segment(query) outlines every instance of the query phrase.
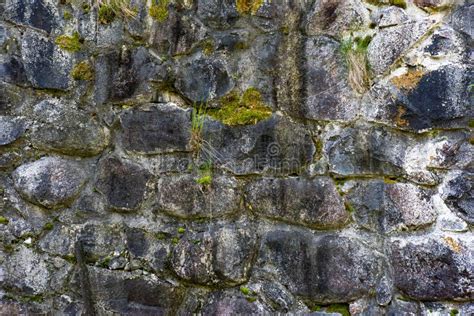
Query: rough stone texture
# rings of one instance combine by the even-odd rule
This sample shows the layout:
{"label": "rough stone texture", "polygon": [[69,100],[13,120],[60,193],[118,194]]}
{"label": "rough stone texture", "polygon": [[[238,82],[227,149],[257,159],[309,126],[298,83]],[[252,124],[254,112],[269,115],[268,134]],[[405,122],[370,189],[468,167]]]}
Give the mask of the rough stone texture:
{"label": "rough stone texture", "polygon": [[25,131],[26,125],[20,117],[14,117],[0,116],[0,146],[7,145],[13,142],[22,136]]}
{"label": "rough stone texture", "polygon": [[164,104],[157,106],[151,105],[142,109],[132,109],[123,112],[121,116],[121,123],[122,127],[121,140],[124,148],[129,151],[148,154],[172,152],[177,151],[190,151],[191,127],[191,116],[190,111],[187,111],[173,104]]}
{"label": "rough stone texture", "polygon": [[310,134],[299,125],[291,122],[278,115],[273,115],[272,117],[253,125],[238,127],[230,127],[216,121],[205,120],[203,130],[203,138],[206,142],[202,149],[205,159],[210,160],[215,164],[236,174],[263,173],[267,172],[276,173],[293,173],[303,168],[310,160],[315,150]]}
{"label": "rough stone texture", "polygon": [[473,263],[473,248],[472,241],[468,241],[464,242],[456,238],[450,237],[444,237],[443,240],[436,240],[430,239],[416,244],[410,242],[406,243],[398,241],[394,242],[391,246],[391,259],[394,269],[394,279],[395,285],[404,293],[410,297],[419,300],[432,300],[473,299],[473,284],[474,278]]}
{"label": "rough stone texture", "polygon": [[51,157],[44,157],[34,162],[22,165],[14,171],[13,176],[15,187],[23,197],[33,203],[41,205],[47,208],[55,208],[65,206],[71,203],[78,194],[82,186],[86,180],[86,175],[83,169],[75,162],[59,158]]}
{"label": "rough stone texture", "polygon": [[[473,315],[473,180],[474,168],[472,60],[473,3],[466,0],[322,0],[300,1],[227,0],[158,0],[104,1],[0,0],[0,43],[0,315],[14,315],[320,315],[455,315]],[[55,43],[60,35],[79,35],[78,49],[68,50]],[[85,80],[73,76],[84,62],[91,66]],[[272,114],[253,119],[264,103]],[[225,125],[232,120],[246,121],[245,125]]]}
{"label": "rough stone texture", "polygon": [[109,206],[113,209],[121,211],[132,211],[137,209],[144,200],[148,182],[151,176],[147,170],[137,164],[130,162],[121,160],[116,157],[108,157],[101,162],[101,164],[96,185],[97,189],[105,195]]}
{"label": "rough stone texture", "polygon": [[[225,176],[213,176],[210,186],[205,186],[198,183],[199,175],[188,174],[190,175],[169,176],[161,178],[158,182],[157,187],[157,200],[156,207],[160,210],[171,215],[185,218],[200,217],[209,217],[213,218],[234,213],[240,209],[241,194],[236,178]],[[175,193],[180,191],[180,195]]]}
{"label": "rough stone texture", "polygon": [[271,178],[263,178],[248,185],[246,189],[246,201],[249,208],[255,212],[263,214],[265,216],[293,223],[321,229],[335,228],[346,224],[349,220],[349,215],[346,211],[341,197],[340,197],[332,180],[328,178],[316,178],[312,180],[301,178],[289,178],[285,179]]}
{"label": "rough stone texture", "polygon": [[243,226],[231,226],[215,227],[211,230],[193,234],[186,234],[173,251],[171,262],[173,269],[178,276],[188,281],[200,284],[220,284],[224,283],[237,284],[244,282],[248,276],[255,246],[255,236],[251,226],[247,224]]}
{"label": "rough stone texture", "polygon": [[323,36],[319,37],[310,37],[306,42],[305,51],[306,63],[305,82],[318,82],[314,85],[306,85],[306,100],[301,114],[306,118],[318,120],[351,120],[357,113],[357,103],[349,86],[347,80],[347,69],[343,58],[340,53],[340,44],[336,41],[328,37]]}
{"label": "rough stone texture", "polygon": [[404,24],[380,30],[372,40],[369,45],[367,55],[371,68],[377,75],[382,74],[412,45],[426,33],[432,25],[432,21],[425,21],[415,22],[409,21]]}
{"label": "rough stone texture", "polygon": [[404,183],[386,183],[382,180],[373,180],[375,181],[362,182],[355,184],[350,190],[347,195],[347,200],[354,213],[357,222],[360,226],[373,231],[378,231],[387,233],[399,230],[414,230],[422,228],[433,223],[436,219],[436,211],[430,200],[431,196],[429,190],[424,190],[412,184]]}
{"label": "rough stone texture", "polygon": [[22,37],[21,48],[23,64],[27,78],[33,87],[44,89],[53,89],[66,90],[69,86],[69,74],[72,69],[72,64],[70,54],[62,50],[46,37],[28,29]]}
{"label": "rough stone texture", "polygon": [[34,113],[36,121],[33,126],[31,139],[34,146],[45,151],[49,150],[72,156],[91,156],[99,154],[109,144],[109,131],[100,125],[94,117],[92,113],[87,113],[76,108],[71,104],[65,104],[54,99],[40,102],[34,108]]}
{"label": "rough stone texture", "polygon": [[363,296],[376,287],[377,277],[382,268],[382,260],[375,252],[357,240],[336,236],[314,237],[310,234],[305,234],[297,231],[275,230],[269,232],[263,237],[257,265],[261,264],[263,269],[275,275],[292,293],[320,303],[332,303],[349,300],[353,300]]}

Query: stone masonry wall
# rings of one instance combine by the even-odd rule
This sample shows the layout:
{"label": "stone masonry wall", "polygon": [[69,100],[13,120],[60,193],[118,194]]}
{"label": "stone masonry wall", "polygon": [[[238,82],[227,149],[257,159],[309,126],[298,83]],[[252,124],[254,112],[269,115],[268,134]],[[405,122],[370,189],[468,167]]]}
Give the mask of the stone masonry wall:
{"label": "stone masonry wall", "polygon": [[0,315],[243,315],[260,314],[367,315],[474,315],[474,261],[473,68],[474,2],[467,0],[350,0],[282,1],[242,0],[3,0],[0,4],[0,278]]}

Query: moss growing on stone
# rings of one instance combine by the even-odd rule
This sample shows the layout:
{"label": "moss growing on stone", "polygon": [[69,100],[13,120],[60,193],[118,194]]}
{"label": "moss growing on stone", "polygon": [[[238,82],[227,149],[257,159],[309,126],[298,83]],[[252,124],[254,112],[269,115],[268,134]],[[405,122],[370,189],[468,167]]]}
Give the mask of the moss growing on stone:
{"label": "moss growing on stone", "polygon": [[251,290],[248,287],[242,286],[240,288],[241,293],[245,295],[249,295],[251,294]]}
{"label": "moss growing on stone", "polygon": [[137,10],[130,6],[130,0],[98,0],[99,9],[98,12],[98,19],[101,24],[107,24],[112,22],[116,17],[127,18],[131,18],[136,16]]}
{"label": "moss growing on stone", "polygon": [[51,222],[46,223],[43,227],[43,230],[48,231],[52,230],[54,228],[54,224]]}
{"label": "moss growing on stone", "polygon": [[201,177],[196,180],[197,183],[204,186],[208,186],[212,184],[212,176],[210,175],[206,175]]}
{"label": "moss growing on stone", "polygon": [[[397,6],[402,8],[405,9],[406,9],[407,5],[406,0],[390,0],[389,3],[391,5]],[[367,0],[365,1],[373,5],[382,5],[387,3],[385,1],[377,0]]]}
{"label": "moss growing on stone", "polygon": [[149,13],[152,18],[159,22],[163,22],[167,19],[169,14],[168,10],[169,0],[157,0],[157,2],[151,5],[149,9]]}
{"label": "moss growing on stone", "polygon": [[66,11],[65,11],[63,15],[64,20],[69,21],[67,20],[71,20],[73,16],[71,13],[72,12]]}
{"label": "moss growing on stone", "polygon": [[242,125],[255,124],[260,121],[269,118],[272,113],[271,109],[263,103],[260,92],[254,88],[249,88],[240,96],[235,90],[220,99],[221,104],[221,108],[209,110],[209,115],[227,125],[235,126],[236,125]]}
{"label": "moss growing on stone", "polygon": [[114,11],[110,6],[106,5],[102,5],[99,7],[98,14],[99,23],[103,24],[107,24],[113,22],[114,18],[115,20],[116,15]]}
{"label": "moss growing on stone", "polygon": [[9,222],[10,221],[6,218],[2,216],[0,216],[0,225],[7,225]]}
{"label": "moss growing on stone", "polygon": [[214,45],[214,41],[211,39],[206,39],[208,40],[204,40],[201,44],[202,49],[203,53],[207,56],[211,55],[214,51],[215,49]]}
{"label": "moss growing on stone", "polygon": [[338,313],[342,315],[343,316],[348,316],[352,315],[350,313],[348,304],[331,304],[333,305],[329,305],[326,309],[327,312],[334,313]]}
{"label": "moss growing on stone", "polygon": [[455,316],[459,314],[459,311],[457,309],[453,309],[451,310],[450,311],[450,316]]}
{"label": "moss growing on stone", "polygon": [[179,234],[184,234],[186,231],[187,230],[183,227],[179,227],[177,230]]}
{"label": "moss growing on stone", "polygon": [[71,76],[76,80],[87,80],[89,81],[94,79],[94,70],[90,64],[86,61],[83,61],[75,65],[71,72]]}
{"label": "moss growing on stone", "polygon": [[61,35],[56,38],[55,42],[61,49],[72,52],[76,52],[80,50],[81,48],[81,40],[80,36],[78,32],[74,32],[71,36],[67,35]]}
{"label": "moss growing on stone", "polygon": [[236,3],[236,7],[238,12],[242,15],[251,14],[255,15],[264,2],[263,0],[237,0]]}

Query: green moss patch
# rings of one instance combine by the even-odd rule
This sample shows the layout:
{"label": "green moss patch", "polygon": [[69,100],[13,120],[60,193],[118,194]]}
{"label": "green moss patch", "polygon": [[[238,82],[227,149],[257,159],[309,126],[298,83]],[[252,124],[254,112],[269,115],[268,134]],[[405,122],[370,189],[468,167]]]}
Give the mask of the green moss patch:
{"label": "green moss patch", "polygon": [[55,42],[61,49],[72,52],[76,52],[80,50],[82,45],[81,44],[81,40],[80,36],[78,32],[74,32],[72,36],[66,35],[61,35],[56,38]]}
{"label": "green moss patch", "polygon": [[152,18],[159,22],[163,22],[167,19],[169,14],[168,10],[169,0],[156,0],[157,2],[151,5],[149,9],[149,13]]}
{"label": "green moss patch", "polygon": [[75,65],[71,72],[71,76],[76,80],[87,80],[89,81],[94,79],[94,70],[90,64],[86,61],[83,61]]}
{"label": "green moss patch", "polygon": [[116,16],[115,12],[111,6],[107,5],[102,5],[99,7],[98,14],[99,23],[104,24],[112,23]]}
{"label": "green moss patch", "polygon": [[0,216],[0,225],[7,225],[9,222],[10,221],[6,218],[2,216]]}
{"label": "green moss patch", "polygon": [[242,125],[255,124],[260,121],[268,118],[271,116],[272,112],[271,108],[264,104],[260,93],[256,88],[249,88],[240,96],[235,90],[225,96],[220,100],[221,104],[221,108],[217,109],[210,109],[208,113],[210,116],[224,123],[224,124],[233,126],[238,125]]}

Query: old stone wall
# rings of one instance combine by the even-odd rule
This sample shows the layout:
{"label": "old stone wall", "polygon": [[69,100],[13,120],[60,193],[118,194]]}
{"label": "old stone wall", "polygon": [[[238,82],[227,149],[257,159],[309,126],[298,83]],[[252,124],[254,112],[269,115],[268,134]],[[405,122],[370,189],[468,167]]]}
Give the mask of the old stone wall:
{"label": "old stone wall", "polygon": [[1,2],[0,41],[0,315],[189,315],[282,314],[349,315],[474,315],[474,256],[473,73],[472,62],[474,6],[470,0],[318,0],[314,1],[212,0],[6,0]]}

